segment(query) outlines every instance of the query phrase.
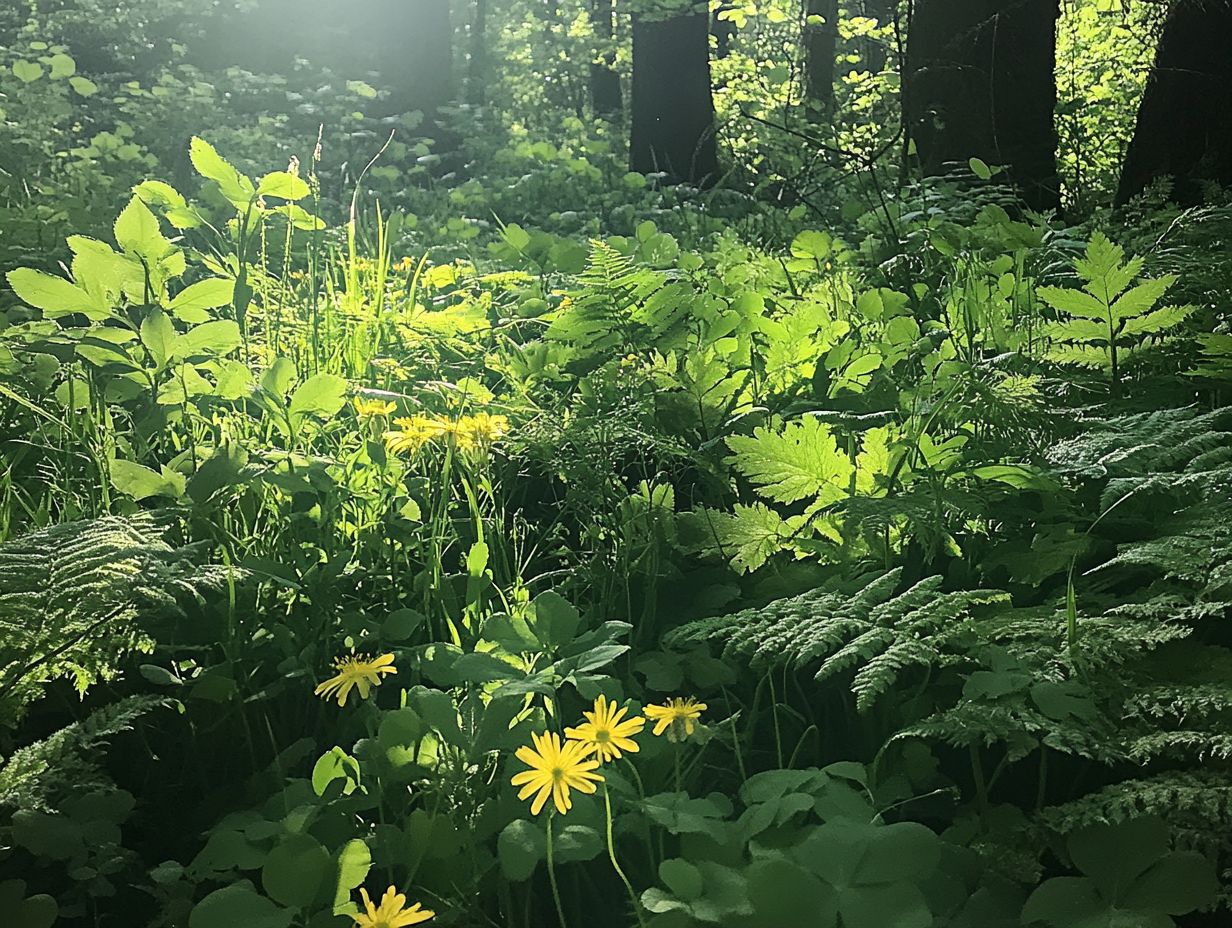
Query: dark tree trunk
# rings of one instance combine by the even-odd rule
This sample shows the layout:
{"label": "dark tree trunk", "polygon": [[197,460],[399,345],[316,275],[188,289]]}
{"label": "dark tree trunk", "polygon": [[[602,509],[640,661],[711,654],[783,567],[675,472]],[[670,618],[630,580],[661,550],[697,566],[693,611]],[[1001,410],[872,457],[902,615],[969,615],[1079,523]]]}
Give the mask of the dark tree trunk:
{"label": "dark tree trunk", "polygon": [[1004,166],[1028,205],[1036,209],[1055,208],[1059,202],[1059,183],[1056,165],[1055,78],[1056,21],[1059,16],[1059,0],[916,0],[908,35],[907,70],[903,93],[908,125],[926,175],[937,175],[977,157],[989,164]]}
{"label": "dark tree trunk", "polygon": [[467,99],[471,104],[482,105],[486,100],[486,87],[489,76],[487,38],[487,24],[488,0],[476,0],[471,27],[469,52],[470,56],[467,80]]}
{"label": "dark tree trunk", "polygon": [[614,10],[612,0],[591,0],[590,12],[599,47],[599,60],[590,66],[590,86],[592,107],[595,115],[609,119],[619,118],[623,109],[623,99],[620,76],[615,68],[614,27]]}
{"label": "dark tree trunk", "polygon": [[816,107],[828,112],[833,107],[838,29],[838,0],[807,0],[806,13],[808,18],[819,17],[821,22],[806,22],[803,35],[805,58],[805,84],[806,98]]}
{"label": "dark tree trunk", "polygon": [[633,56],[632,119],[630,150],[631,169],[642,173],[665,172],[671,180],[703,184],[715,181],[718,170],[709,60],[709,14],[705,7],[670,18],[657,20],[635,15],[632,28]]}
{"label": "dark tree trunk", "polygon": [[1144,190],[1154,179],[1167,176],[1173,178],[1172,198],[1185,205],[1201,202],[1204,181],[1232,184],[1232,2],[1228,0],[1180,0],[1165,23],[1152,72],[1140,105],[1134,137],[1128,149],[1116,199],[1121,204]]}
{"label": "dark tree trunk", "polygon": [[737,31],[735,23],[728,19],[721,18],[721,14],[736,8],[732,3],[720,3],[713,13],[711,24],[711,33],[715,38],[715,57],[719,59],[727,58],[731,51],[731,45]]}
{"label": "dark tree trunk", "polygon": [[[884,40],[865,38],[860,41],[859,50],[861,61],[861,68],[874,74],[879,74],[885,69],[889,56],[889,47]],[[860,7],[863,16],[876,20],[880,26],[886,26],[893,22],[898,0],[862,0]]]}

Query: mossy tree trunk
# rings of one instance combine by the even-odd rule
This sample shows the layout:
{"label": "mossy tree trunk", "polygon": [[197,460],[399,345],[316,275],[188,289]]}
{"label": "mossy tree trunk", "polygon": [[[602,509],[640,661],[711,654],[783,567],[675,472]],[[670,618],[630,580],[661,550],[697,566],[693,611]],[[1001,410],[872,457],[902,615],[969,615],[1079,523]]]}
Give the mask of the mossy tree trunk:
{"label": "mossy tree trunk", "polygon": [[1059,16],[1059,0],[916,0],[909,26],[904,100],[908,125],[925,174],[936,175],[976,158],[1006,168],[1009,177],[1019,186],[1026,204],[1037,209],[1053,208],[1059,204],[1059,183],[1056,162],[1057,136],[1055,125],[1056,88],[1055,81],[1056,23]]}

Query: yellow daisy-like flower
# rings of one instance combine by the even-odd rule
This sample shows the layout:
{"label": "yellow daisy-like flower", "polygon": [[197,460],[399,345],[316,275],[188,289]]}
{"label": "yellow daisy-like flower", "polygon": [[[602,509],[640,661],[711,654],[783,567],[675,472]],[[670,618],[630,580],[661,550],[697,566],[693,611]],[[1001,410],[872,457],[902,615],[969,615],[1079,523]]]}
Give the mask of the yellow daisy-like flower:
{"label": "yellow daisy-like flower", "polygon": [[660,736],[666,731],[670,741],[682,741],[692,735],[702,712],[708,708],[706,704],[697,702],[691,697],[686,698],[671,698],[663,706],[653,705],[646,706],[643,710],[646,718],[654,721],[653,735]]}
{"label": "yellow daisy-like flower", "polygon": [[565,730],[566,737],[591,746],[600,762],[605,762],[621,758],[622,752],[635,753],[639,751],[639,746],[631,737],[641,732],[647,719],[637,716],[622,720],[627,713],[627,709],[608,702],[604,695],[599,695],[592,711],[583,711],[586,723]]}
{"label": "yellow daisy-like flower", "polygon": [[515,756],[532,769],[515,774],[511,780],[512,785],[521,787],[517,798],[524,800],[535,794],[531,809],[532,814],[538,815],[550,796],[558,813],[565,814],[572,808],[570,789],[593,795],[597,789],[594,783],[603,781],[602,775],[594,773],[600,762],[588,759],[592,746],[576,741],[565,741],[563,747],[559,735],[554,732],[540,734],[531,733],[534,749],[528,746],[519,747]]}
{"label": "yellow daisy-like flower", "polygon": [[326,698],[336,695],[340,707],[344,706],[352,689],[358,689],[361,699],[368,699],[371,688],[381,684],[381,674],[394,674],[398,672],[393,665],[394,658],[393,654],[385,654],[372,659],[365,658],[361,655],[352,655],[336,659],[333,664],[337,674],[316,687],[313,694]]}
{"label": "yellow daisy-like flower", "polygon": [[448,434],[452,425],[448,421],[420,415],[395,419],[396,430],[386,432],[384,437],[389,450],[395,453],[414,453],[427,444]]}
{"label": "yellow daisy-like flower", "polygon": [[395,402],[357,397],[352,400],[358,418],[365,419],[383,417],[393,412],[398,407]]}
{"label": "yellow daisy-like flower", "polygon": [[435,913],[431,910],[424,909],[420,903],[416,903],[409,908],[405,907],[407,899],[405,895],[398,893],[395,887],[391,885],[384,893],[379,906],[374,905],[365,889],[360,889],[365,911],[353,916],[357,928],[404,928],[424,922],[434,917]]}
{"label": "yellow daisy-like flower", "polygon": [[454,423],[451,430],[459,447],[465,450],[480,450],[488,447],[509,431],[509,419],[503,415],[493,415],[486,413],[478,413],[474,415],[463,416]]}

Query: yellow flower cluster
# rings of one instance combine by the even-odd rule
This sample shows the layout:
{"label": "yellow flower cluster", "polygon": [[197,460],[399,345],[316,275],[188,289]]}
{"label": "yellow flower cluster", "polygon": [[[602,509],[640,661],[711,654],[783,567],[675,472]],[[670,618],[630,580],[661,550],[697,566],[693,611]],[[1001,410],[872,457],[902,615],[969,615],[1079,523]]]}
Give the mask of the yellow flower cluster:
{"label": "yellow flower cluster", "polygon": [[530,811],[537,816],[550,797],[557,812],[564,815],[572,808],[571,789],[593,795],[604,776],[596,772],[601,764],[640,751],[634,736],[641,733],[648,719],[655,719],[654,735],[659,736],[666,731],[670,741],[682,741],[693,733],[698,719],[707,706],[690,698],[674,698],[661,706],[650,705],[645,708],[645,718],[638,716],[625,717],[628,711],[600,695],[591,711],[583,711],[584,722],[575,727],[566,728],[564,742],[556,732],[532,733],[532,746],[521,746],[514,755],[530,769],[514,774],[510,784],[521,788],[517,798],[524,800],[534,796]]}
{"label": "yellow flower cluster", "polygon": [[420,415],[396,418],[394,422],[396,429],[385,432],[386,445],[393,453],[415,453],[428,444],[451,442],[459,450],[465,453],[484,452],[509,431],[509,419],[505,416],[482,412],[472,415],[464,415],[455,419]]}
{"label": "yellow flower cluster", "polygon": [[396,402],[359,397],[353,399],[354,408],[357,416],[360,420],[384,417],[395,411],[397,407]]}

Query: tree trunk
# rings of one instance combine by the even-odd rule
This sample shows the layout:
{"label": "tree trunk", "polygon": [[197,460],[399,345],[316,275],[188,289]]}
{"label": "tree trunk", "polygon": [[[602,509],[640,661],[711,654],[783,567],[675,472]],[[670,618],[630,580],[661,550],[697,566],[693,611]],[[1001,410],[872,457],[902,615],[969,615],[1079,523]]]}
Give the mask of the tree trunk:
{"label": "tree trunk", "polygon": [[591,0],[590,13],[598,43],[598,60],[591,65],[590,72],[591,103],[595,115],[608,119],[619,118],[623,109],[623,98],[620,76],[615,67],[614,26],[614,10],[612,0]]}
{"label": "tree trunk", "polygon": [[488,0],[476,0],[471,26],[469,55],[470,54],[467,82],[467,101],[480,106],[486,101],[486,86],[489,77],[487,39],[487,24]]}
{"label": "tree trunk", "polygon": [[807,100],[816,107],[827,112],[833,107],[839,13],[838,0],[807,0],[806,13],[808,18],[819,17],[821,22],[806,22],[803,34],[805,58],[805,90]]}
{"label": "tree trunk", "polygon": [[[865,38],[860,41],[859,48],[862,69],[875,75],[885,70],[889,57],[889,47],[884,40],[871,39]],[[860,7],[863,16],[876,20],[879,26],[886,26],[893,22],[898,0],[862,0]]]}
{"label": "tree trunk", "polygon": [[721,18],[721,14],[734,10],[736,5],[722,1],[713,12],[711,23],[711,33],[715,38],[715,58],[720,59],[728,58],[731,51],[731,45],[737,31],[736,24],[729,19]]}
{"label": "tree trunk", "polygon": [[938,175],[975,157],[991,165],[1004,166],[1030,208],[1053,209],[1059,204],[1059,183],[1056,165],[1055,78],[1056,21],[1059,16],[1059,0],[916,0],[908,35],[907,64],[904,97],[909,129],[926,175]]}
{"label": "tree trunk", "polygon": [[1126,157],[1116,198],[1121,204],[1143,191],[1153,180],[1163,177],[1173,178],[1172,197],[1180,203],[1190,205],[1201,201],[1204,182],[1232,183],[1232,2],[1228,0],[1181,0],[1167,20],[1157,50],[1155,62],[1138,113],[1135,132]]}
{"label": "tree trunk", "polygon": [[709,60],[709,13],[704,6],[667,19],[651,19],[639,14],[633,21],[633,71],[630,169],[642,173],[665,172],[671,181],[704,184],[715,181],[718,170]]}

